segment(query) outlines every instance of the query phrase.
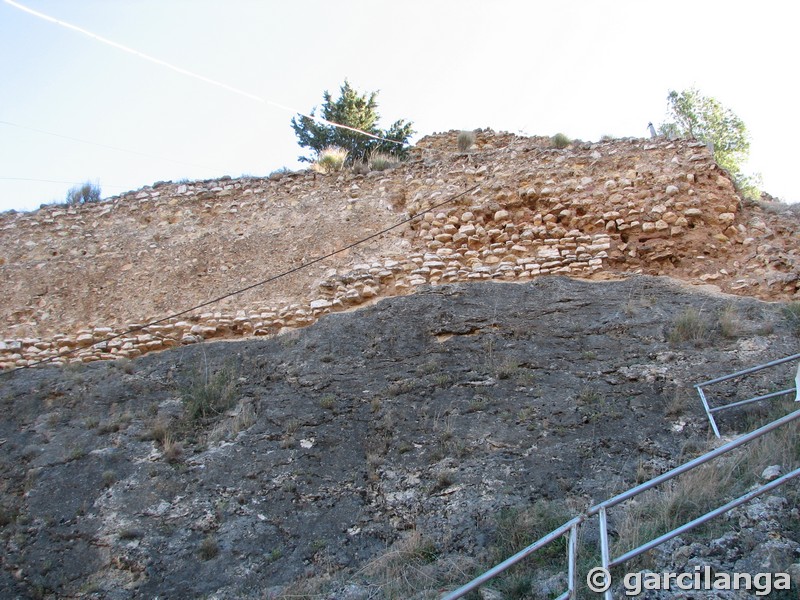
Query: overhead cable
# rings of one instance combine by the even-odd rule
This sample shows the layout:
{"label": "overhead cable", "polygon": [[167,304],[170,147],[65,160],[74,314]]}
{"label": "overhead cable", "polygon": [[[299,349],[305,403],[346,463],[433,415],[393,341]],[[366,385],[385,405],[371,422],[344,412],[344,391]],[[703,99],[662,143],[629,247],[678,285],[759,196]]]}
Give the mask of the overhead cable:
{"label": "overhead cable", "polygon": [[[0,180],[21,181],[53,183],[63,184],[80,185],[87,182],[68,181],[44,179],[16,177],[6,177],[0,176]],[[103,187],[108,187],[122,189],[129,189],[130,186],[123,186],[108,184],[102,184]]]}
{"label": "overhead cable", "polygon": [[[113,340],[177,318],[199,309],[267,284],[295,273],[336,255],[350,250],[369,241],[380,237],[391,231],[455,201],[479,188],[481,184],[477,184],[460,193],[402,220],[397,223],[331,252],[308,261],[298,266],[242,288],[227,293],[194,306],[147,323],[137,326],[94,343],[86,348],[90,348],[107,343]],[[0,377],[17,371],[39,366],[74,355],[79,349],[75,348],[68,352],[26,365],[5,371],[0,371]]]}
{"label": "overhead cable", "polygon": [[83,28],[61,20],[32,9],[12,0],[2,0],[7,4],[33,16],[79,33],[105,44],[188,77],[216,86],[243,97],[287,111],[326,125],[355,132],[377,140],[403,145],[403,142],[378,136],[356,128],[333,122],[318,116],[310,115],[267,99],[242,89],[208,77],[152,56],[89,31]]}
{"label": "overhead cable", "polygon": [[3,120],[0,120],[0,124],[14,127],[73,141],[121,152],[132,154],[154,159],[207,169],[214,169],[205,165],[167,158],[139,151],[127,149],[82,139],[28,126],[18,124]]}

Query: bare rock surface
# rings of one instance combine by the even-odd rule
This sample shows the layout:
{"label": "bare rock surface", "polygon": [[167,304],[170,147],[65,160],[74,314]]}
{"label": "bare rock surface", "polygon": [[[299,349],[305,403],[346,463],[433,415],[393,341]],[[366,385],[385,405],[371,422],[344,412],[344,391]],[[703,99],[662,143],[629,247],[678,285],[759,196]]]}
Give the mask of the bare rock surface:
{"label": "bare rock surface", "polygon": [[[421,287],[417,294],[385,299],[360,311],[327,315],[310,327],[284,335],[243,341],[195,344],[126,360],[17,371],[0,378],[0,555],[0,598],[276,598],[294,582],[320,577],[343,582],[328,598],[383,598],[365,582],[365,566],[413,535],[425,535],[438,557],[467,567],[447,570],[441,586],[466,582],[493,539],[497,515],[505,508],[526,506],[539,499],[557,500],[574,513],[635,483],[638,469],[654,475],[682,462],[686,445],[704,446],[709,428],[690,384],[796,352],[798,339],[785,323],[781,305],[705,291],[664,278],[634,276],[623,281],[589,282],[554,276],[523,284],[469,283]],[[197,430],[178,428],[188,388],[198,381],[215,381],[219,373],[231,373],[232,404]],[[676,322],[692,308],[708,328],[696,342],[668,341]],[[790,378],[781,370],[722,394],[754,394]],[[790,546],[775,548],[776,561],[797,560]],[[723,428],[733,432],[738,422],[735,416],[720,418]],[[759,521],[758,507],[739,516]]]}

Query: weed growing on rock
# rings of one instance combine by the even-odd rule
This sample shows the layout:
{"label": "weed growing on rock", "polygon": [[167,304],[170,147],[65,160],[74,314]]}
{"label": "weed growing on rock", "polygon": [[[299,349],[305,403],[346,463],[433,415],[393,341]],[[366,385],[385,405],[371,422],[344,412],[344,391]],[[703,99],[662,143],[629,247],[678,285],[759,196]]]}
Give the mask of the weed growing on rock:
{"label": "weed growing on rock", "polygon": [[693,308],[688,308],[680,314],[673,325],[668,335],[668,341],[673,344],[685,342],[690,342],[694,345],[699,347],[708,341],[709,335],[709,328],[708,324],[698,311]]}
{"label": "weed growing on rock", "polygon": [[470,401],[467,407],[465,412],[468,413],[478,412],[482,411],[488,406],[489,402],[487,398],[480,395],[475,395]]}
{"label": "weed growing on rock", "polygon": [[556,133],[551,139],[553,146],[558,149],[565,149],[572,143],[569,137],[562,133]]}
{"label": "weed growing on rock", "polygon": [[676,387],[671,400],[666,404],[664,412],[665,416],[670,417],[677,417],[683,415],[691,405],[691,403],[695,398],[690,391],[685,388],[680,387]]}
{"label": "weed growing on rock", "polygon": [[116,480],[116,473],[112,470],[105,470],[102,475],[103,487],[107,488],[114,484]]}
{"label": "weed growing on rock", "polygon": [[447,373],[440,373],[434,377],[434,386],[442,388],[448,386],[452,382],[452,378],[451,374]]}
{"label": "weed growing on rock", "polygon": [[143,534],[140,530],[131,528],[122,528],[118,534],[118,538],[124,541],[128,541],[141,538]]}
{"label": "weed growing on rock", "polygon": [[461,131],[458,136],[457,140],[458,150],[461,152],[466,152],[474,145],[475,141],[475,136],[474,132],[470,131]]}
{"label": "weed growing on rock", "polygon": [[737,313],[734,307],[729,305],[721,310],[718,317],[718,321],[721,333],[726,338],[732,339],[740,336],[742,332],[742,327]]}
{"label": "weed growing on rock", "polygon": [[425,591],[436,590],[443,582],[438,564],[439,552],[434,542],[417,530],[413,530],[408,536],[394,543],[385,553],[374,560],[363,569],[363,573],[370,578],[381,591],[380,598],[435,597],[429,594],[419,595]]}
{"label": "weed growing on rock", "polygon": [[800,302],[791,302],[786,305],[783,311],[790,328],[795,334],[800,336]]}
{"label": "weed growing on rock", "polygon": [[329,146],[321,151],[316,162],[312,164],[312,169],[323,174],[327,174],[341,171],[345,163],[349,151],[342,148],[333,146]]}
{"label": "weed growing on rock", "polygon": [[428,361],[420,366],[416,372],[427,375],[431,375],[440,371],[441,369],[440,365],[435,361]]}
{"label": "weed growing on rock", "polygon": [[[562,503],[538,500],[532,506],[525,508],[510,508],[502,510],[497,516],[493,542],[490,548],[489,560],[492,565],[500,562],[531,544],[561,525],[573,516]],[[534,553],[524,562],[508,570],[494,579],[490,585],[505,598],[522,598],[539,597],[534,591],[535,582],[541,581],[545,570],[563,571],[566,551],[566,540],[563,536]]]}
{"label": "weed growing on rock", "polygon": [[72,447],[69,451],[67,458],[68,461],[73,461],[78,460],[82,458],[89,453],[82,447],[77,445]]}
{"label": "weed growing on rock", "polygon": [[413,379],[401,379],[390,384],[386,390],[387,395],[392,396],[398,396],[413,391],[417,385]]}
{"label": "weed growing on rock", "polygon": [[248,401],[242,400],[234,411],[234,415],[216,424],[208,436],[209,442],[217,442],[234,438],[240,432],[249,428],[255,423],[256,417],[255,409],[252,401]]}
{"label": "weed growing on rock", "polygon": [[[782,473],[795,469],[800,462],[800,430],[792,427],[784,427],[769,433],[739,449],[684,474],[671,481],[644,493],[628,505],[618,528],[619,538],[612,552],[620,554],[640,545],[717,507],[745,493],[758,483],[763,483],[763,473],[767,466],[778,465]],[[792,401],[775,405],[764,420],[772,420],[794,408]],[[712,521],[698,528],[697,533],[715,533],[726,524],[723,520]]]}
{"label": "weed growing on rock", "polygon": [[369,156],[368,163],[370,170],[377,171],[383,171],[388,169],[397,163],[396,159],[392,155],[382,152],[374,152]]}
{"label": "weed growing on rock", "polygon": [[216,541],[213,537],[209,536],[202,541],[198,550],[198,555],[203,561],[211,560],[219,554],[219,548]]}
{"label": "weed growing on rock", "polygon": [[436,476],[436,478],[429,491],[431,495],[441,492],[451,486],[455,481],[453,472],[449,470],[440,471]]}
{"label": "weed growing on rock", "polygon": [[190,424],[201,426],[206,424],[232,406],[235,400],[236,388],[236,377],[232,368],[226,367],[211,375],[207,367],[196,372],[188,384],[181,392],[181,397],[184,407],[184,415]]}
{"label": "weed growing on rock", "polygon": [[511,360],[507,360],[500,364],[497,368],[495,374],[497,378],[502,380],[510,378],[516,374],[519,368],[519,363],[515,361]]}
{"label": "weed growing on rock", "polygon": [[183,450],[182,445],[174,439],[171,433],[166,432],[162,441],[162,450],[165,460],[169,463],[173,464],[179,462]]}
{"label": "weed growing on rock", "polygon": [[271,563],[276,561],[281,558],[283,554],[281,549],[279,548],[274,548],[267,556],[268,563]]}

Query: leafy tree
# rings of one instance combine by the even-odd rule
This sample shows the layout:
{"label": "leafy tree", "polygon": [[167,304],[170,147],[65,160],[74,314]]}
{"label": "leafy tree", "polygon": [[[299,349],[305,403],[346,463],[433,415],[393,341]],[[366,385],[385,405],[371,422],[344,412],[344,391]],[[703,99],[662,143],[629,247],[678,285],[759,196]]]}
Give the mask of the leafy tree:
{"label": "leafy tree", "polygon": [[745,176],[741,169],[749,154],[750,144],[750,136],[743,121],[734,113],[714,98],[702,95],[697,89],[692,88],[679,92],[671,90],[667,98],[669,115],[673,120],[660,124],[659,133],[672,137],[692,137],[711,145],[716,162],[730,173],[739,190],[747,196],[759,196],[757,186],[760,180],[759,176]]}
{"label": "leafy tree", "polygon": [[[325,148],[333,146],[340,147],[348,151],[347,163],[365,162],[371,154],[381,152],[400,157],[406,155],[408,139],[415,133],[412,127],[413,123],[398,120],[387,130],[380,129],[377,125],[379,118],[376,99],[378,92],[359,94],[346,79],[340,90],[340,97],[334,101],[328,90],[323,93],[324,101],[320,116],[324,121],[339,124],[368,133],[376,137],[371,137],[350,129],[344,129],[309,118],[315,116],[316,107],[310,112],[310,116],[298,115],[291,122],[300,146],[309,148],[315,152],[312,157],[300,157],[301,161],[314,162]],[[377,137],[386,139],[380,141]]]}

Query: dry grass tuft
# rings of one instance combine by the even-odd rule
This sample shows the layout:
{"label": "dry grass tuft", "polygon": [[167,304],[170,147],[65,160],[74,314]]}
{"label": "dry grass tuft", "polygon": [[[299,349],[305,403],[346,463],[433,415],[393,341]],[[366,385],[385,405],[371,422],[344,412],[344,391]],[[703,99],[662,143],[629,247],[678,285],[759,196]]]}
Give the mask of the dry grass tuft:
{"label": "dry grass tuft", "polygon": [[457,143],[459,152],[466,152],[474,145],[476,137],[474,132],[470,131],[462,131],[458,134]]}
{"label": "dry grass tuft", "polygon": [[319,154],[317,161],[313,163],[312,168],[315,171],[323,174],[327,174],[341,171],[345,163],[349,151],[339,147],[331,146],[322,150]]}
{"label": "dry grass tuft", "polygon": [[700,346],[706,343],[709,339],[710,329],[706,321],[696,309],[692,308],[687,308],[684,312],[679,315],[668,335],[668,341],[673,344],[685,342],[690,342],[696,346]]}

